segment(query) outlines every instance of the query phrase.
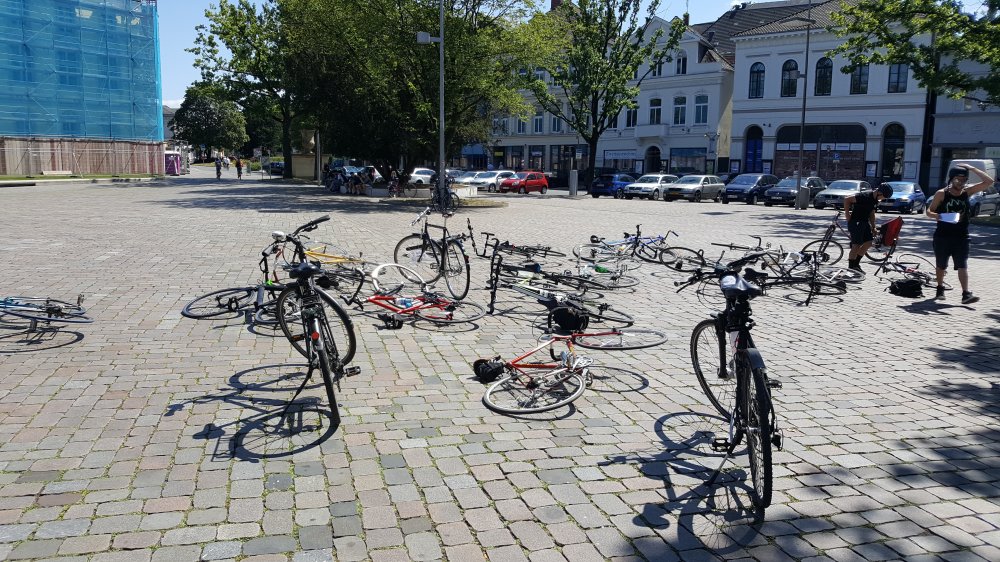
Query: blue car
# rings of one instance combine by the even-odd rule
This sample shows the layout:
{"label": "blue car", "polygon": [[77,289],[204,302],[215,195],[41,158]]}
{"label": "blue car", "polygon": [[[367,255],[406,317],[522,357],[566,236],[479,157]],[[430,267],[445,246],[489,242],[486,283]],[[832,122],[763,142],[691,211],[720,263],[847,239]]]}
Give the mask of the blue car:
{"label": "blue car", "polygon": [[878,210],[882,212],[896,212],[909,214],[916,212],[922,212],[925,208],[927,198],[924,193],[919,184],[913,182],[901,181],[891,181],[886,183],[892,187],[893,193],[891,197],[879,203]]}
{"label": "blue car", "polygon": [[614,173],[612,174],[603,174],[597,177],[592,183],[590,189],[590,193],[592,197],[597,198],[603,195],[610,195],[619,198],[625,186],[635,181],[634,177],[623,173]]}

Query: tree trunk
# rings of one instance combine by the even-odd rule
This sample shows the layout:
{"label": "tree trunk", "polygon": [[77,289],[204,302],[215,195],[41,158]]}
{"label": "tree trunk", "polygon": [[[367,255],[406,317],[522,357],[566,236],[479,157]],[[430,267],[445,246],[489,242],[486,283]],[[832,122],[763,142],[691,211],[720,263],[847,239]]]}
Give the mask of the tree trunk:
{"label": "tree trunk", "polygon": [[292,178],[292,142],[291,135],[292,117],[290,113],[282,111],[282,153],[284,161],[283,173],[282,177],[288,179]]}
{"label": "tree trunk", "polygon": [[589,150],[588,159],[588,169],[584,172],[583,184],[589,189],[590,186],[594,177],[594,173],[596,164],[596,155],[599,136],[593,136],[588,141]]}

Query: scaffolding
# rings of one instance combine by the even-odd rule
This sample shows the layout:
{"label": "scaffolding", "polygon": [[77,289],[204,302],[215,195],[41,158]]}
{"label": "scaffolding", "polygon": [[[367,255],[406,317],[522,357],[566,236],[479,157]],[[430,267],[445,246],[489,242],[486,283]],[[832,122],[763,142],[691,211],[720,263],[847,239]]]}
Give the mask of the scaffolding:
{"label": "scaffolding", "polygon": [[116,147],[123,141],[161,142],[163,134],[156,0],[0,0],[0,137],[101,139]]}

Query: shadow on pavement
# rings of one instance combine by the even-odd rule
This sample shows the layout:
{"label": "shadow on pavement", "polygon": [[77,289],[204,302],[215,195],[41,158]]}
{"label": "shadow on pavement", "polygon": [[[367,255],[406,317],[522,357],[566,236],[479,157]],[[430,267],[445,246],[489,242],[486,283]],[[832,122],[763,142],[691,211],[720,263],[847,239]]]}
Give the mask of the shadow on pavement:
{"label": "shadow on pavement", "polygon": [[34,352],[59,348],[80,342],[84,337],[83,333],[72,330],[61,329],[55,326],[45,327],[40,325],[33,331],[29,331],[31,321],[18,319],[12,316],[1,316],[0,321],[0,355]]}

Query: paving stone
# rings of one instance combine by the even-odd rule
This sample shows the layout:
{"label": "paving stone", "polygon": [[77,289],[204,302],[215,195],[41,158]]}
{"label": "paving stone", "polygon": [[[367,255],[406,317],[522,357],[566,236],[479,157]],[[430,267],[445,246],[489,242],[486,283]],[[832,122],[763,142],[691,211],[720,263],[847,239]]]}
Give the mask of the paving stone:
{"label": "paving stone", "polygon": [[60,538],[74,536],[78,536],[84,534],[90,526],[91,522],[86,519],[74,519],[63,521],[54,521],[42,523],[35,532],[34,536],[37,539]]}
{"label": "paving stone", "polygon": [[364,541],[357,537],[339,537],[334,539],[334,550],[337,554],[337,559],[349,562],[353,562],[363,560],[368,557],[368,551]]}
{"label": "paving stone", "polygon": [[331,548],[333,545],[333,531],[331,527],[327,525],[317,525],[315,526],[309,526],[299,527],[298,532],[298,537],[302,548],[308,550],[315,550]]}
{"label": "paving stone", "polygon": [[269,536],[252,539],[243,543],[243,554],[248,555],[275,554],[295,551],[298,547],[295,540],[290,536]]}
{"label": "paving stone", "polygon": [[26,541],[19,544],[7,556],[7,560],[36,559],[54,556],[58,552],[60,547],[64,541],[60,539],[50,539],[48,540],[38,540]]}
{"label": "paving stone", "polygon": [[128,550],[143,549],[155,546],[159,543],[161,537],[161,533],[154,531],[143,531],[141,532],[132,532],[119,534],[114,537],[113,544],[115,548]]}
{"label": "paving stone", "polygon": [[417,561],[427,561],[440,559],[443,555],[437,537],[432,533],[415,533],[406,535],[404,542],[412,560]]}
{"label": "paving stone", "polygon": [[207,544],[203,547],[202,556],[202,560],[220,560],[234,558],[240,555],[242,551],[242,543],[231,541],[217,542]]}

